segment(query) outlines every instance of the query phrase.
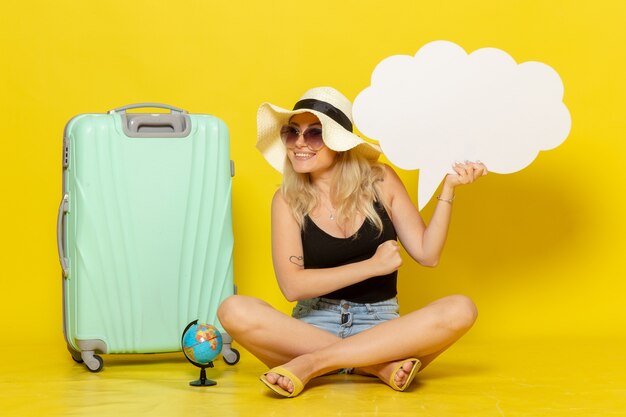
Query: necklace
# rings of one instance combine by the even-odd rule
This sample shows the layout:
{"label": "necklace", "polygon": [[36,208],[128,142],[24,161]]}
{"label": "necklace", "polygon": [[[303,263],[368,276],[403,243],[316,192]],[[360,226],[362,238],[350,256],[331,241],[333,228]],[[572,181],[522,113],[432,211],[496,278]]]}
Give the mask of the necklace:
{"label": "necklace", "polygon": [[[321,205],[325,208],[329,215],[329,219],[334,221],[335,219],[335,210],[331,203],[330,205],[330,209],[329,206],[325,204],[324,199],[325,198],[321,198],[317,201],[319,201]],[[329,193],[322,192],[320,189],[320,194],[326,197],[326,198],[330,203],[330,198],[328,194]]]}
{"label": "necklace", "polygon": [[332,208],[329,208],[324,204],[322,202],[322,206],[328,211],[330,221],[331,220],[335,220],[335,209],[330,206]]}
{"label": "necklace", "polygon": [[327,209],[329,213],[329,219],[331,220],[335,220],[334,211],[335,210],[331,211],[331,210],[327,208]]}

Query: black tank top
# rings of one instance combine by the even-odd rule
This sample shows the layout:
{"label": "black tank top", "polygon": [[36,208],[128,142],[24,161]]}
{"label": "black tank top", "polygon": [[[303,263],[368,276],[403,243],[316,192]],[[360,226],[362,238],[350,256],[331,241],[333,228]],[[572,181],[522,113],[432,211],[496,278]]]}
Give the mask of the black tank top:
{"label": "black tank top", "polygon": [[[309,269],[334,267],[365,260],[374,255],[378,246],[385,241],[397,239],[396,231],[388,214],[382,204],[375,202],[374,207],[383,222],[383,231],[380,237],[374,225],[367,218],[358,231],[356,237],[340,238],[329,235],[321,229],[311,220],[309,216],[305,216],[303,229],[301,233],[303,248],[304,268]],[[373,277],[366,280],[321,296],[325,298],[350,301],[360,303],[372,303],[386,300],[395,297],[397,293],[397,270],[388,275]]]}

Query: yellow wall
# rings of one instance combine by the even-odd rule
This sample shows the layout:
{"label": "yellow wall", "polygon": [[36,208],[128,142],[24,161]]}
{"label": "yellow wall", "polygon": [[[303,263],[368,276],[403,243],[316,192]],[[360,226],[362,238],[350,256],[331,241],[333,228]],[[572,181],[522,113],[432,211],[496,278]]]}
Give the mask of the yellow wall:
{"label": "yellow wall", "polygon": [[[466,293],[477,301],[482,316],[470,337],[623,336],[626,325],[625,291],[626,133],[626,47],[626,3],[621,0],[576,1],[558,0],[488,0],[431,2],[407,0],[246,1],[124,1],[112,0],[104,2],[37,0],[4,4],[0,19],[0,116],[3,120],[0,171],[3,177],[1,213],[2,245],[0,255],[2,341],[13,340],[16,335],[61,342],[60,270],[56,252],[55,221],[61,190],[61,144],[64,125],[74,114],[105,111],[130,102],[157,101],[180,106],[192,112],[216,114],[229,124],[236,170],[234,182],[235,273],[240,293],[257,295],[288,311],[275,283],[270,258],[269,201],[280,179],[255,149],[255,113],[262,100],[289,107],[307,87],[332,84],[352,99],[367,85],[374,66],[388,55],[415,53],[424,43],[439,39],[455,41],[469,51],[488,46],[504,49],[519,62],[530,60],[544,61],[560,73],[565,85],[565,101],[572,114],[573,126],[569,139],[559,148],[544,153],[528,168],[513,175],[491,175],[473,186],[458,190],[450,238],[440,267],[430,270],[406,262],[400,273],[401,302],[404,312],[447,293]],[[416,195],[417,172],[400,172],[412,196]],[[422,212],[428,219],[433,204]]]}

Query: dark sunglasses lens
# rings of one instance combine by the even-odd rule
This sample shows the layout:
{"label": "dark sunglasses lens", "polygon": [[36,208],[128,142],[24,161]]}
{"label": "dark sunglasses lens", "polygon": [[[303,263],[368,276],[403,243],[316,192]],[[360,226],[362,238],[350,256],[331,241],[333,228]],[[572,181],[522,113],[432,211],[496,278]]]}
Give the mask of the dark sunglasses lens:
{"label": "dark sunglasses lens", "polygon": [[284,126],[281,130],[281,138],[283,142],[286,146],[293,146],[297,140],[299,136],[299,131],[295,128],[291,126]]}
{"label": "dark sunglasses lens", "polygon": [[314,150],[320,149],[323,146],[324,142],[323,143],[322,129],[318,128],[310,128],[305,131],[303,135],[308,147]]}

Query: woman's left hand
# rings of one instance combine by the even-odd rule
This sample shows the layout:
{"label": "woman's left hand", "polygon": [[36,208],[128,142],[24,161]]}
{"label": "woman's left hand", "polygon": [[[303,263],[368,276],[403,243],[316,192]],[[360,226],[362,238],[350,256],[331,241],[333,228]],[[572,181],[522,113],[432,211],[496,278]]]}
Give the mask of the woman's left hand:
{"label": "woman's left hand", "polygon": [[464,163],[457,162],[452,166],[456,174],[448,174],[445,179],[445,184],[453,188],[459,185],[472,183],[478,178],[482,176],[487,175],[488,171],[484,164],[478,161],[476,162],[465,161]]}

